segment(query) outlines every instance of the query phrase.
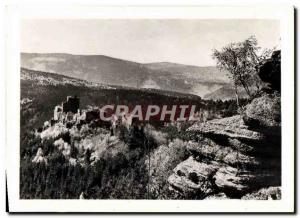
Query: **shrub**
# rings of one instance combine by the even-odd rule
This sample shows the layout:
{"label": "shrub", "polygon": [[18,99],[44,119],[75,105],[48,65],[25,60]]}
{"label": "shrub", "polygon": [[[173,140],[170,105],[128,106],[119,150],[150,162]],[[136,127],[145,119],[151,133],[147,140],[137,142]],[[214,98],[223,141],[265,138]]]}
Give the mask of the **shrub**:
{"label": "shrub", "polygon": [[[151,194],[154,198],[158,198],[162,199],[172,197],[172,198],[175,196],[170,196],[171,193],[168,189],[169,184],[167,182],[168,177],[173,173],[173,169],[182,161],[186,159],[189,155],[189,154],[186,148],[187,143],[184,143],[181,139],[176,139],[168,145],[164,145],[160,146],[151,153],[150,158],[150,169],[151,181],[150,185],[151,189]],[[149,164],[146,161],[145,164]]]}

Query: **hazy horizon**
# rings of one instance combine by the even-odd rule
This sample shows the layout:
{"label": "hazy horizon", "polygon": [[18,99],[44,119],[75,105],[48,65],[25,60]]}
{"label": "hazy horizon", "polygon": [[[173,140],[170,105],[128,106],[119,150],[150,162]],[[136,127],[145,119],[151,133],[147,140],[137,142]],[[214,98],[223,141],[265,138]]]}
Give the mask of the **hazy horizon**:
{"label": "hazy horizon", "polygon": [[199,67],[211,67],[215,65],[203,65],[187,64],[176,62],[165,61],[149,62],[139,62],[132,60],[110,56],[103,54],[76,54],[68,53],[56,52],[52,52],[46,53],[48,52],[43,53],[35,52],[22,52],[21,50],[21,54],[42,54],[40,55],[47,54],[62,54],[78,56],[103,56],[108,57],[113,59],[117,59],[125,61],[133,62],[141,64],[148,64],[163,63],[167,63],[183,65]]}
{"label": "hazy horizon", "polygon": [[156,19],[122,20],[117,19],[113,20],[106,19],[90,20],[83,19],[79,20],[49,19],[32,19],[21,21],[21,53],[61,53],[77,55],[99,55],[146,64],[149,63],[166,62],[198,66],[215,66],[215,61],[211,58],[212,49],[219,49],[229,43],[234,42],[242,41],[254,34],[258,41],[259,46],[266,48],[280,47],[280,26],[278,21],[274,20],[260,20],[256,19],[248,20],[195,20],[185,20],[181,19],[163,20]]}

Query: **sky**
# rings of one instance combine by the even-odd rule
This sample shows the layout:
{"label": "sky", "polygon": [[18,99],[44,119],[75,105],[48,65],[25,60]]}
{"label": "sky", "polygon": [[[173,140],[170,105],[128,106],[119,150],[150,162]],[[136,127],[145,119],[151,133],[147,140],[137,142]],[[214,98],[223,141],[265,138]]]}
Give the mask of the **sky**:
{"label": "sky", "polygon": [[256,36],[259,46],[266,48],[280,47],[280,28],[279,21],[275,20],[257,20],[259,19],[245,20],[240,19],[230,20],[223,19],[207,20],[193,19],[187,20],[171,19],[167,20],[151,19],[125,19],[121,20],[113,19],[76,19],[63,20],[53,19],[32,19],[30,20],[22,20],[21,25],[21,51],[31,53],[64,53],[88,55],[105,55],[117,58],[134,61],[142,63],[161,62],[172,62],[191,65],[204,66],[208,66],[215,65],[215,61],[211,58],[212,50],[221,48],[229,43],[243,41],[252,35]]}

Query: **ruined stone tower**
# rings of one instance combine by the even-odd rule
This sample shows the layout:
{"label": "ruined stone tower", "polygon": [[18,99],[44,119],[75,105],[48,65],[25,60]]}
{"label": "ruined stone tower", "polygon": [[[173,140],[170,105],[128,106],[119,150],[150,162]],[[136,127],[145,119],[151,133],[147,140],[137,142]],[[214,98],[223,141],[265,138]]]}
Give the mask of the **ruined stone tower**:
{"label": "ruined stone tower", "polygon": [[74,113],[78,113],[77,112],[79,108],[79,102],[80,102],[78,97],[77,96],[71,97],[73,96],[68,96],[66,101],[62,103],[62,109],[64,113],[70,112]]}

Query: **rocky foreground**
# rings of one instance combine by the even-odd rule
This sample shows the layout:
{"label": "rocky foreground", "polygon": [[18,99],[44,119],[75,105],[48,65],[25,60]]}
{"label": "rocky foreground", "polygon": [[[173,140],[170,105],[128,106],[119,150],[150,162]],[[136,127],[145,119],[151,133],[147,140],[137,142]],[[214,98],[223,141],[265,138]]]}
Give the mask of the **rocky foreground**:
{"label": "rocky foreground", "polygon": [[281,173],[281,136],[280,113],[280,99],[279,95],[273,94],[267,94],[259,98],[253,100],[245,109],[243,115],[239,115],[226,118],[213,120],[203,123],[196,123],[187,130],[201,136],[198,143],[188,143],[187,148],[190,153],[190,157],[176,166],[168,179],[171,189],[184,196],[196,196],[200,199],[231,198],[256,199],[280,199]]}

